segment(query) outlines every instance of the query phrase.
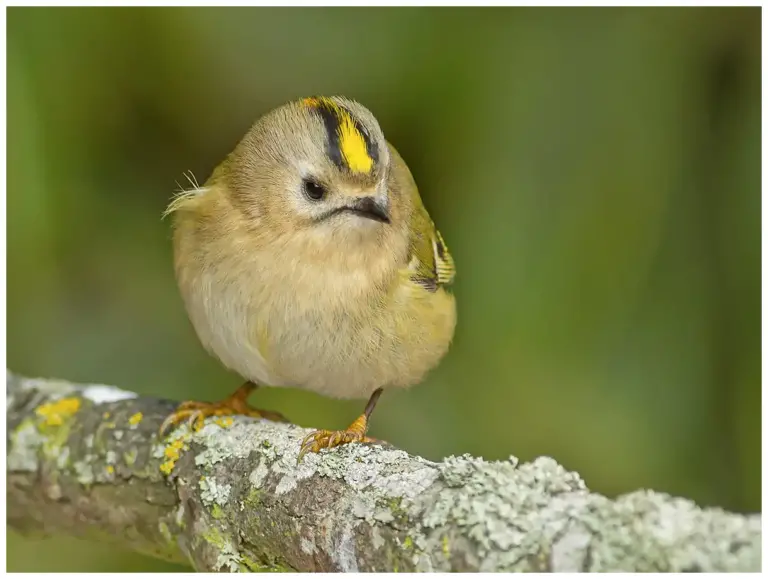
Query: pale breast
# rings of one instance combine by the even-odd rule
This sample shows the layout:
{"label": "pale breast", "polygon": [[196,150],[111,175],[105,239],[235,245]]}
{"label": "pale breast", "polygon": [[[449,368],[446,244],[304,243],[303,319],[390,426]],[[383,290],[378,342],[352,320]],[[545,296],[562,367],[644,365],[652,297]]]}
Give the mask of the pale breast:
{"label": "pale breast", "polygon": [[[444,355],[450,342],[455,324],[455,308],[452,296],[442,291],[432,293],[408,283],[384,295],[367,286],[364,276],[339,277],[326,278],[319,272],[306,272],[301,276],[294,267],[290,283],[276,283],[273,276],[269,285],[259,284],[255,278],[247,284],[228,284],[202,275],[185,297],[192,322],[202,342],[224,365],[248,379],[264,385],[302,388],[335,398],[366,398],[378,387],[404,387],[417,383]],[[338,284],[348,284],[347,288],[341,289]],[[274,268],[265,266],[275,276]],[[329,292],[331,282],[336,288]]]}
{"label": "pale breast", "polygon": [[190,319],[201,342],[206,349],[215,356],[229,369],[258,384],[280,386],[284,379],[277,375],[262,353],[257,340],[253,340],[253,318],[249,313],[250,307],[249,302],[236,285],[223,284],[212,277],[201,274],[195,282],[182,287],[182,293]]}
{"label": "pale breast", "polygon": [[453,298],[442,292],[439,296],[434,295],[424,308],[374,308],[364,315],[359,311],[330,312],[321,310],[306,311],[301,317],[274,323],[269,340],[271,347],[269,360],[278,374],[286,379],[286,384],[337,398],[366,398],[379,387],[407,387],[418,383],[430,369],[436,365],[448,349],[455,324],[455,312]]}

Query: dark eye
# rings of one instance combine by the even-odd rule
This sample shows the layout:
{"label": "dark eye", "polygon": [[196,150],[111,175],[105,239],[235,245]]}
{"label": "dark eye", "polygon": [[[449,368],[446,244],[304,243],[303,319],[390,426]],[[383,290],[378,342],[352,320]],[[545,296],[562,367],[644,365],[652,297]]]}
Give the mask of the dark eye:
{"label": "dark eye", "polygon": [[327,192],[324,186],[311,179],[304,179],[304,191],[306,196],[310,199],[314,201],[318,201],[324,198]]}

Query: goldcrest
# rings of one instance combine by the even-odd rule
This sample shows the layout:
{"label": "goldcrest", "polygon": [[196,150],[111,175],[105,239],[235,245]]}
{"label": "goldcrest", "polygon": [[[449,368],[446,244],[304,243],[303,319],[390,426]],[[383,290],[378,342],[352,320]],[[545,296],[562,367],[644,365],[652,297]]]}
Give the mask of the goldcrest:
{"label": "goldcrest", "polygon": [[298,456],[347,443],[373,441],[366,436],[369,417],[383,389],[408,387],[417,383],[446,355],[456,324],[455,298],[448,289],[455,275],[454,261],[421,200],[410,170],[393,146],[386,141],[374,114],[358,103],[342,97],[313,97],[286,104],[261,117],[203,186],[176,195],[166,212],[172,215],[175,274],[188,315],[205,349],[248,382],[227,398],[217,403],[185,402],[164,423],[162,430],[183,419],[199,425],[206,416],[233,414],[280,420],[282,415],[250,407],[245,399],[258,386],[301,388],[339,399],[369,398],[364,413],[344,431],[317,430],[304,440]]}

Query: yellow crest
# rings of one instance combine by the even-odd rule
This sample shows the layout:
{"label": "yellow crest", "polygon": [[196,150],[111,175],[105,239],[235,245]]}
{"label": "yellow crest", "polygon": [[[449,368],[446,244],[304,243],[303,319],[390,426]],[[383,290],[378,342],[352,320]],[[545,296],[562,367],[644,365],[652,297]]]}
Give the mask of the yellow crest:
{"label": "yellow crest", "polygon": [[331,148],[335,149],[336,145],[342,161],[352,172],[368,173],[373,169],[374,161],[369,152],[369,144],[366,137],[359,128],[355,120],[345,108],[339,106],[332,100],[326,97],[309,97],[301,101],[305,106],[316,109],[322,114],[331,138]]}

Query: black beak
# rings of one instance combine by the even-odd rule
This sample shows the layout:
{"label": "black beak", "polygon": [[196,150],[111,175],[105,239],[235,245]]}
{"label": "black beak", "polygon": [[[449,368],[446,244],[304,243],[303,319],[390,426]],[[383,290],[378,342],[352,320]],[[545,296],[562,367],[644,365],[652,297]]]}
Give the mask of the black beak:
{"label": "black beak", "polygon": [[390,223],[390,219],[386,205],[385,205],[375,198],[371,197],[364,197],[359,199],[351,205],[339,209],[338,211],[343,211],[350,212],[369,219],[383,223]]}

